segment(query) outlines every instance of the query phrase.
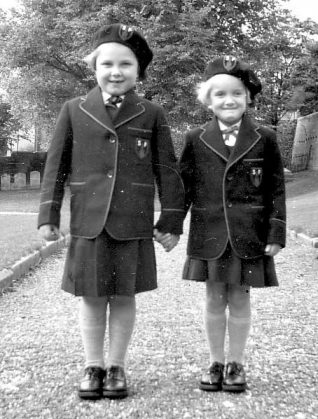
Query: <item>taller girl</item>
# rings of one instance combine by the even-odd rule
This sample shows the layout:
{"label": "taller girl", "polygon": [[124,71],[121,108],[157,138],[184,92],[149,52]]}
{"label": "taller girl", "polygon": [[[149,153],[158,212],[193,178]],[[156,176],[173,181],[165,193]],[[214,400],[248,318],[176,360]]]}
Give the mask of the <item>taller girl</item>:
{"label": "taller girl", "polygon": [[[48,153],[44,176],[39,217],[40,232],[47,241],[57,239],[60,220],[60,212],[66,181],[69,180],[71,195],[71,243],[68,251],[62,287],[65,291],[80,297],[79,321],[85,354],[85,372],[77,393],[81,398],[94,399],[101,397],[122,398],[128,395],[125,371],[125,358],[134,326],[136,310],[135,294],[157,288],[157,283],[153,236],[169,251],[175,246],[182,231],[184,192],[182,182],[178,171],[168,124],[162,107],[137,95],[135,89],[138,78],[144,78],[146,69],[154,56],[146,40],[139,32],[125,25],[115,24],[104,26],[97,31],[93,38],[91,54],[85,59],[95,73],[97,84],[86,96],[74,98],[64,104],[58,118],[54,135]],[[161,214],[154,228],[154,201],[155,183],[158,188],[161,205]],[[109,348],[106,364],[104,360],[104,343],[106,324],[109,329]]]}
{"label": "taller girl", "polygon": [[[206,81],[201,84],[198,93],[198,99],[213,111],[213,120],[187,133],[180,163],[181,170],[186,190],[187,210],[191,205],[191,220],[188,247],[188,256],[184,269],[184,279],[206,281],[205,327],[210,349],[211,365],[202,377],[199,388],[210,391],[222,390],[239,392],[246,390],[246,379],[243,365],[243,356],[251,324],[250,287],[265,287],[278,285],[273,258],[285,244],[285,188],[282,162],[274,131],[251,120],[247,114],[247,108],[261,88],[261,83],[248,65],[232,56],[224,56],[209,63],[206,72]],[[229,337],[229,352],[225,369],[224,343],[227,326]],[[225,312],[228,306],[229,312],[228,319]]]}

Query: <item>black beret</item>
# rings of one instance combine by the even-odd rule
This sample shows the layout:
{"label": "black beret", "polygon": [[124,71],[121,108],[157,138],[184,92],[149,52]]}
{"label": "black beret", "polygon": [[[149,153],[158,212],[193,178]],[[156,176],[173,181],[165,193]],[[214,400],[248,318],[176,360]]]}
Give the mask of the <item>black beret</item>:
{"label": "black beret", "polygon": [[106,25],[100,28],[95,34],[93,38],[92,45],[93,49],[95,49],[102,44],[107,43],[114,42],[122,44],[131,49],[135,54],[139,64],[140,70],[140,76],[144,76],[145,71],[147,67],[153,58],[153,54],[147,43],[145,39],[140,33],[128,26],[123,24],[115,23],[117,24]]}
{"label": "black beret", "polygon": [[255,95],[261,92],[262,88],[261,82],[252,70],[248,64],[238,59],[233,56],[225,56],[216,59],[213,61],[209,62],[205,72],[205,79],[207,80],[214,76],[218,74],[226,74],[231,75],[240,79],[249,90],[253,99]]}

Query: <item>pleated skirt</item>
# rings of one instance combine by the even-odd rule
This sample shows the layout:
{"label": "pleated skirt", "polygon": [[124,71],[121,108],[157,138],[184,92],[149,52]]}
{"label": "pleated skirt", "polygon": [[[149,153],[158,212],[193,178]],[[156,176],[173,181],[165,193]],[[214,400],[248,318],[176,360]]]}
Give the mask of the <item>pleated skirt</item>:
{"label": "pleated skirt", "polygon": [[245,285],[255,287],[262,287],[279,286],[273,257],[266,256],[262,256],[252,259],[245,260],[238,257],[229,244],[220,258],[211,260],[205,260],[193,258],[188,256],[184,265],[183,272],[183,279],[198,281],[214,281],[237,285]]}
{"label": "pleated skirt", "polygon": [[91,239],[72,237],[67,254],[62,282],[62,289],[65,291],[77,296],[89,296],[93,297],[117,295],[133,296],[137,293],[153,290],[157,287],[156,263],[153,239],[136,240],[126,240],[120,241],[113,238],[104,230],[97,238]]}

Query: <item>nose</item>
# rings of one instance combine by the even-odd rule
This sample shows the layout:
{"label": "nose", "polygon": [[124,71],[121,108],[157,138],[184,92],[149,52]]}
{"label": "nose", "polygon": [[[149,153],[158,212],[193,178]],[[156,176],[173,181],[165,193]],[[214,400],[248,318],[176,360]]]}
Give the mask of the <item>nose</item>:
{"label": "nose", "polygon": [[226,95],[225,99],[225,103],[227,104],[231,104],[235,103],[234,99],[232,95]]}
{"label": "nose", "polygon": [[121,74],[121,72],[119,66],[113,66],[111,70],[111,75],[114,76],[120,76]]}

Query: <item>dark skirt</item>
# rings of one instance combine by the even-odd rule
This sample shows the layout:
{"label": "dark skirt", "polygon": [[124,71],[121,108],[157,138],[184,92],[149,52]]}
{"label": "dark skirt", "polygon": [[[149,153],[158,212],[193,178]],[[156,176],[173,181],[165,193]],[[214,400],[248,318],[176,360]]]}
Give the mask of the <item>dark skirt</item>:
{"label": "dark skirt", "polygon": [[220,258],[212,260],[195,259],[188,256],[185,263],[183,271],[183,279],[198,281],[205,281],[210,280],[230,284],[243,285],[255,287],[263,287],[278,286],[278,282],[275,270],[274,257],[263,256],[248,260],[242,259],[235,255],[229,244]]}
{"label": "dark skirt", "polygon": [[89,296],[93,297],[102,296],[121,295],[132,296],[137,293],[152,290],[157,288],[156,264],[154,246],[152,239],[139,240],[129,240],[119,241],[114,239],[104,230],[99,236],[94,239],[89,239],[72,237],[67,254],[62,283],[63,290],[77,296]]}

